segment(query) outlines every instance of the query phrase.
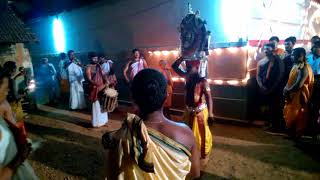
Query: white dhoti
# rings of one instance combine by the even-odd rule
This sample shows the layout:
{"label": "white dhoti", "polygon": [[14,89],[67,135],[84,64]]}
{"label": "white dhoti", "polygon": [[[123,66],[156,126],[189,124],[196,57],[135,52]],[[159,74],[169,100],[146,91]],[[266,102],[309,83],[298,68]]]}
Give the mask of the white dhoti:
{"label": "white dhoti", "polygon": [[83,87],[81,82],[75,81],[70,83],[70,98],[69,102],[71,110],[72,109],[82,109],[86,108],[86,104],[84,96],[84,92]]}
{"label": "white dhoti", "polygon": [[108,113],[106,112],[102,113],[101,111],[101,107],[99,102],[98,100],[93,103],[92,104],[92,123],[93,127],[100,127],[106,124],[107,122],[108,124]]}

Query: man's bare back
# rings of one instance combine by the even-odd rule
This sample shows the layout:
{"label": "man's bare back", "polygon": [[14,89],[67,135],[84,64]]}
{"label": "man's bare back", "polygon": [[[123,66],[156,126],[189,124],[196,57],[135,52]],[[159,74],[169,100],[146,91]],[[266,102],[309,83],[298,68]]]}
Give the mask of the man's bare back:
{"label": "man's bare back", "polygon": [[173,140],[180,143],[181,144],[188,148],[189,151],[192,151],[191,150],[194,145],[194,139],[193,134],[191,130],[186,124],[182,123],[175,122],[165,118],[166,117],[164,117],[159,120],[156,120],[161,123],[158,123],[148,122],[148,120],[144,120],[144,124],[145,123],[147,127],[151,128],[159,132]]}

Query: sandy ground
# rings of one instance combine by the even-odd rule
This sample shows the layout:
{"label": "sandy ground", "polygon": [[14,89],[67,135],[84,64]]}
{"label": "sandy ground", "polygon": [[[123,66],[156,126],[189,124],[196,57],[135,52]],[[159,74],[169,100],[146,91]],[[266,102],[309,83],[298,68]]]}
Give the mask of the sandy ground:
{"label": "sandy ground", "polygon": [[[214,138],[214,147],[207,167],[203,169],[204,173],[202,179],[264,179],[268,180],[281,179],[320,179],[320,151],[305,144],[298,144],[286,139],[282,136],[274,136],[266,133],[260,128],[244,125],[218,124],[214,124],[211,128]],[[45,106],[40,106],[40,110],[32,114],[30,119],[26,123],[27,128],[30,138],[38,141],[42,141],[41,146],[30,156],[29,160],[40,179],[50,180],[93,179],[104,179],[104,175],[106,163],[104,159],[104,153],[100,142],[100,138],[104,132],[119,128],[122,120],[126,114],[120,112],[111,114],[110,120],[107,126],[95,129],[90,127],[90,117],[87,113],[62,110]]]}

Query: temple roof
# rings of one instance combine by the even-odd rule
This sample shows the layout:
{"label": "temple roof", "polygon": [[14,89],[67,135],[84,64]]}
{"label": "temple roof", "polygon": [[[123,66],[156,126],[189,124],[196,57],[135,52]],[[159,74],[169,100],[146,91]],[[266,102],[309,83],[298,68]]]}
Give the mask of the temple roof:
{"label": "temple roof", "polygon": [[10,7],[9,7],[4,11],[0,13],[0,43],[18,43],[33,42],[37,41],[35,34],[31,32],[31,30],[25,26],[25,25],[16,15]]}

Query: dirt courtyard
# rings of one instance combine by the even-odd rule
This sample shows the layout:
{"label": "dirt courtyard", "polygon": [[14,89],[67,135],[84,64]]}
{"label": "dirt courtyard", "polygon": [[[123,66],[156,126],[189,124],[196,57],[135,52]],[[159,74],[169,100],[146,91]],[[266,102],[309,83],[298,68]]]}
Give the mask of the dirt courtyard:
{"label": "dirt courtyard", "polygon": [[[268,180],[281,179],[320,179],[320,153],[319,149],[310,148],[307,144],[297,144],[281,136],[275,136],[265,133],[261,128],[245,125],[237,125],[216,123],[211,128],[214,138],[214,145],[208,165],[203,171],[204,172],[203,179],[264,179]],[[84,112],[68,111],[46,106],[40,106],[38,111],[33,113],[30,119],[26,121],[26,125],[30,139],[41,141],[40,147],[30,156],[29,160],[39,178],[44,180],[83,179],[104,179],[104,175],[106,163],[102,146],[100,142],[100,138],[104,132],[119,128],[124,117],[125,113],[114,113],[110,115],[110,120],[108,125],[100,128],[90,128],[90,115]]]}

